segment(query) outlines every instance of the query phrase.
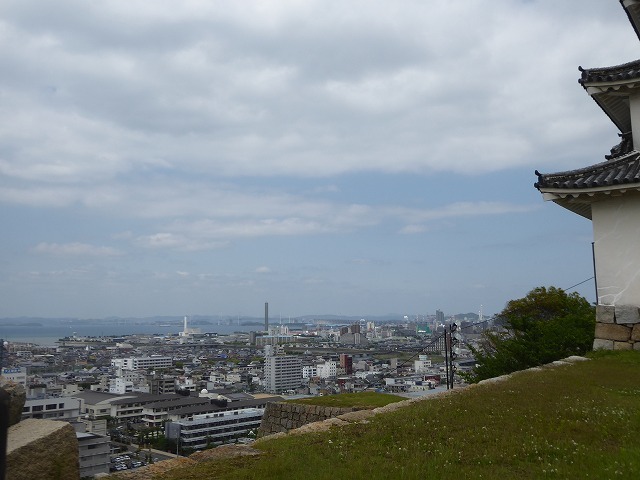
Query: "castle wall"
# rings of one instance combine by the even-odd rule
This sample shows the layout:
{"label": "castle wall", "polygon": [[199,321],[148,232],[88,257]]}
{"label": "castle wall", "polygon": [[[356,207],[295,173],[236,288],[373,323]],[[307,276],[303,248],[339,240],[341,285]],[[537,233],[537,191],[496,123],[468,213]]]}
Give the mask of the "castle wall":
{"label": "castle wall", "polygon": [[626,191],[624,195],[611,197],[592,203],[592,211],[598,302],[594,348],[617,349],[640,349],[640,195]]}
{"label": "castle wall", "polygon": [[272,402],[267,405],[258,433],[258,437],[291,430],[307,424],[333,418],[343,414],[352,412],[358,410],[355,408],[344,408],[288,403]]}

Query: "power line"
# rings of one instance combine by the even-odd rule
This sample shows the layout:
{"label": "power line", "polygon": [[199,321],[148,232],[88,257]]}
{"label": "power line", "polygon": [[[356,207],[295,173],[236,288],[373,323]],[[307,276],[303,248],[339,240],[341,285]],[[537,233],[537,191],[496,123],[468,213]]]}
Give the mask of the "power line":
{"label": "power line", "polygon": [[594,279],[595,277],[593,276],[589,278],[568,288],[566,289],[563,290],[565,291],[569,291],[574,288],[589,281]]}

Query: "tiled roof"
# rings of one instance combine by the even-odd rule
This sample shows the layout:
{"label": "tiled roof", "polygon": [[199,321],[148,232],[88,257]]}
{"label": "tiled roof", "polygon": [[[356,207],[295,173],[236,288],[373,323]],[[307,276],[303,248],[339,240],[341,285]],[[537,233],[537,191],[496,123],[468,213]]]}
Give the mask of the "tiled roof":
{"label": "tiled roof", "polygon": [[593,68],[585,69],[581,67],[578,67],[582,73],[580,79],[578,80],[583,86],[588,83],[611,82],[623,81],[627,80],[640,79],[640,60],[636,60],[631,62],[616,66]]}
{"label": "tiled roof", "polygon": [[633,1],[620,0],[620,3],[623,7],[639,39],[640,39],[640,3]]}
{"label": "tiled roof", "polygon": [[535,170],[539,180],[534,185],[538,190],[545,189],[584,189],[640,183],[640,152],[634,150],[629,154],[604,162],[584,168],[569,171],[547,174],[542,174]]}

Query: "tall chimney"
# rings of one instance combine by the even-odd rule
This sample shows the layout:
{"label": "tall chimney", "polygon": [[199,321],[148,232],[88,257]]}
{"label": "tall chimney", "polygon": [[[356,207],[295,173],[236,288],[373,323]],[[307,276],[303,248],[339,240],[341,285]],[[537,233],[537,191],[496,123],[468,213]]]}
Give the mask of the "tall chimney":
{"label": "tall chimney", "polygon": [[269,328],[269,323],[268,306],[268,302],[265,302],[265,311],[264,316],[265,326],[265,330],[268,334]]}

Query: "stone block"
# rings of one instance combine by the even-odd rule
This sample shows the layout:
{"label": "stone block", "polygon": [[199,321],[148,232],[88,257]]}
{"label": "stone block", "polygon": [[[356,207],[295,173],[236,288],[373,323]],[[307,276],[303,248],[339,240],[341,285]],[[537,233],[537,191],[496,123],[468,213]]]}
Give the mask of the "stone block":
{"label": "stone block", "polygon": [[78,445],[74,428],[67,422],[48,420],[27,419],[9,428],[7,442],[6,473],[7,480],[66,480],[79,478],[79,466]]}
{"label": "stone block", "polygon": [[633,348],[633,343],[627,342],[622,342],[614,341],[614,350],[632,350]]}
{"label": "stone block", "polygon": [[633,341],[640,342],[640,324],[637,324],[633,326],[631,336],[631,340]]}
{"label": "stone block", "polygon": [[632,305],[615,305],[615,323],[620,324],[633,324],[640,323],[640,315],[639,311],[638,306]]}
{"label": "stone block", "polygon": [[631,328],[627,326],[623,325],[612,324],[596,323],[595,334],[595,339],[601,339],[619,341],[626,341],[630,340],[631,334]]}
{"label": "stone block", "polygon": [[607,305],[596,305],[596,321],[602,323],[615,323],[615,307]]}
{"label": "stone block", "polygon": [[4,390],[8,395],[9,407],[9,426],[14,425],[20,421],[26,399],[26,393],[24,387],[16,382],[10,381],[0,377],[0,389]]}
{"label": "stone block", "polygon": [[593,350],[613,350],[614,346],[614,342],[612,340],[608,340],[596,338],[594,341],[593,346]]}

